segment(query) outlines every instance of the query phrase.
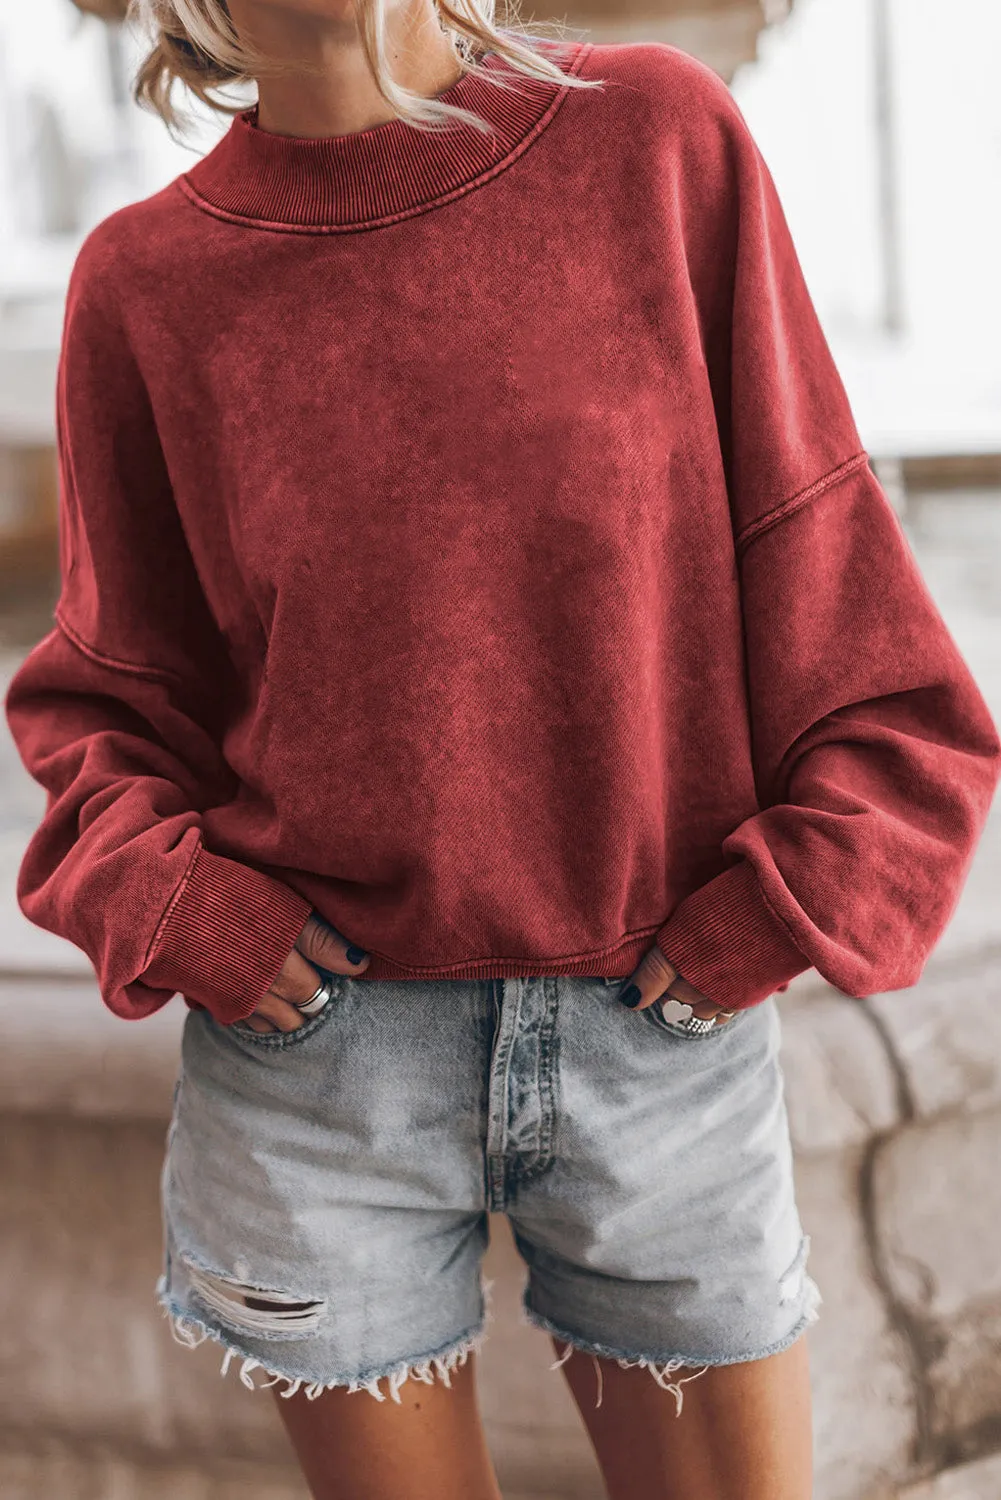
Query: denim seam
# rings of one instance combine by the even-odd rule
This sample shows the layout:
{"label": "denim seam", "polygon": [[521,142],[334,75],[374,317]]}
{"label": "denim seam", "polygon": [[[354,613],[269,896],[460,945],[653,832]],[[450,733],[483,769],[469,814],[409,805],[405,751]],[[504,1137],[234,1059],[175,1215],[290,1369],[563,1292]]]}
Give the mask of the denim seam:
{"label": "denim seam", "polygon": [[[490,1211],[505,1212],[509,1179],[509,1167],[507,1151],[508,1135],[508,1086],[515,1038],[509,1010],[503,1003],[503,988],[506,981],[503,977],[494,980],[499,1021],[488,1069],[488,1106],[487,1165]],[[500,1073],[499,1089],[495,1090],[493,1083]]]}
{"label": "denim seam", "polygon": [[540,1117],[538,1148],[534,1160],[527,1162],[518,1156],[512,1164],[512,1178],[521,1183],[529,1183],[542,1176],[554,1163],[553,1151],[555,1136],[555,1070],[558,1053],[558,1039],[556,1035],[558,1016],[558,984],[556,976],[543,976],[546,1009],[539,1036],[539,1083]]}

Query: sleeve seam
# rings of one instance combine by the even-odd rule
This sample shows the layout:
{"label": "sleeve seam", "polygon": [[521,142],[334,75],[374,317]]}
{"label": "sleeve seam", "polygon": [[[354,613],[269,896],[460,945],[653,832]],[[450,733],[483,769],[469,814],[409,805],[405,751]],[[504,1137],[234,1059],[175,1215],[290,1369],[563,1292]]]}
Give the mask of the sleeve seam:
{"label": "sleeve seam", "polygon": [[[774,906],[765,889],[759,873],[752,861],[748,860],[764,906],[773,919],[785,934],[788,940],[797,951],[803,953],[800,945],[784,917]],[[809,963],[807,955],[803,954],[804,959]]]}
{"label": "sleeve seam", "polygon": [[57,605],[53,613],[57,625],[74,646],[85,655],[99,665],[150,681],[177,686],[183,683],[179,675],[168,669],[123,660],[103,652],[83,639],[64,617]]}
{"label": "sleeve seam", "polygon": [[868,451],[863,449],[830,470],[770,511],[746,525],[736,538],[735,546],[739,556],[759,536],[838,483],[869,463]]}
{"label": "sleeve seam", "polygon": [[141,972],[145,971],[155,959],[157,950],[165,932],[170,918],[191,880],[195,866],[203,847],[201,836],[196,841],[194,850],[176,888],[168,902],[158,921],[145,956]]}

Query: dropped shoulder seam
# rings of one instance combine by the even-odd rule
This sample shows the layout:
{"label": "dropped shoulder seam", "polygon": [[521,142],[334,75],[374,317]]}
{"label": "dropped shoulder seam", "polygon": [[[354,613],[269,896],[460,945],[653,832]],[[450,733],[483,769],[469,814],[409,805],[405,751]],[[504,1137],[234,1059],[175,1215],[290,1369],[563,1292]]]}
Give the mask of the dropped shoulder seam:
{"label": "dropped shoulder seam", "polygon": [[75,648],[99,665],[151,681],[177,686],[183,683],[180,675],[168,669],[128,661],[111,656],[89,643],[71,626],[58,605],[53,613],[57,625]]}
{"label": "dropped shoulder seam", "polygon": [[869,454],[864,448],[814,481],[775,508],[747,525],[736,538],[735,548],[740,554],[759,536],[797,511],[803,506],[846,478],[869,462]]}

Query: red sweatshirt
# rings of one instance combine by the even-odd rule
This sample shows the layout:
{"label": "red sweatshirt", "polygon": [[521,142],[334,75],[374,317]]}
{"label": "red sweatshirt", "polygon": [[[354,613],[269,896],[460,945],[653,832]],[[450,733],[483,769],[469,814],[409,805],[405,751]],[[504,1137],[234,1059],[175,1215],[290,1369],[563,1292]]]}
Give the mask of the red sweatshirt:
{"label": "red sweatshirt", "polygon": [[249,1013],[276,977],[312,909],[374,957],[363,979],[629,973],[652,943],[704,994],[730,1009],[755,1005],[810,966],[849,996],[912,986],[955,908],[1001,771],[998,729],[918,570],[901,525],[873,473],[805,283],[772,178],[728,89],[709,68],[664,43],[547,45],[565,70],[605,86],[575,91],[515,74],[504,91],[468,74],[442,96],[487,118],[496,133],[419,134],[400,120],[321,141],[263,132],[249,109],[202,159],[160,191],[105,218],[86,238],[71,273],[58,375],[61,591],[51,631],[22,662],[5,697],[7,720],[26,768],[47,790],[47,810],[23,857],[16,894],[25,916],[79,946],[94,964],[106,1006],[124,1018],[147,1016],[177,993],[226,1024]]}

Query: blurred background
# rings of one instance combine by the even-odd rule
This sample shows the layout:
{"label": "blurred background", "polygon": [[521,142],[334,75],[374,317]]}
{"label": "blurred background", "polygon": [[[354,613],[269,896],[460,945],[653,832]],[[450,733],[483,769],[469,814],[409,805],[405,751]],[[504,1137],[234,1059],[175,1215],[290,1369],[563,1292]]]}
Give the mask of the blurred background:
{"label": "blurred background", "polygon": [[[984,0],[570,0],[563,6],[524,3],[522,20],[555,20],[588,40],[665,40],[703,59],[729,82],[770,165],[863,438],[939,604],[997,719],[1001,719],[1001,153],[1001,6]],[[824,1304],[809,1336],[814,1387],[817,1500],[1001,1500],[1001,928],[1001,808],[995,808],[954,919],[915,988],[853,1001],[808,973],[780,997],[785,1072],[801,1211]],[[57,1495],[63,1500],[280,1500],[305,1494],[271,1400],[219,1375],[220,1348],[177,1349],[152,1294],[160,1266],[158,1181],[184,1007],[178,997],[157,1016],[131,1027],[104,1010],[84,954],[25,921],[13,896],[19,857],[43,810],[44,794],[24,773],[4,725],[0,730],[0,1066],[3,1340],[0,1362],[0,1491],[11,1500]],[[128,97],[143,41],[120,24],[117,0],[7,0],[0,12],[0,684],[48,629],[58,589],[53,393],[66,279],[83,235],[105,214],[162,186],[210,147],[229,121],[189,101],[199,123],[184,147]],[[481,1389],[493,1451],[509,1500],[589,1500],[603,1491],[546,1338],[518,1321],[520,1274],[504,1221],[495,1221],[488,1271],[495,1279],[495,1318],[482,1360]]]}

